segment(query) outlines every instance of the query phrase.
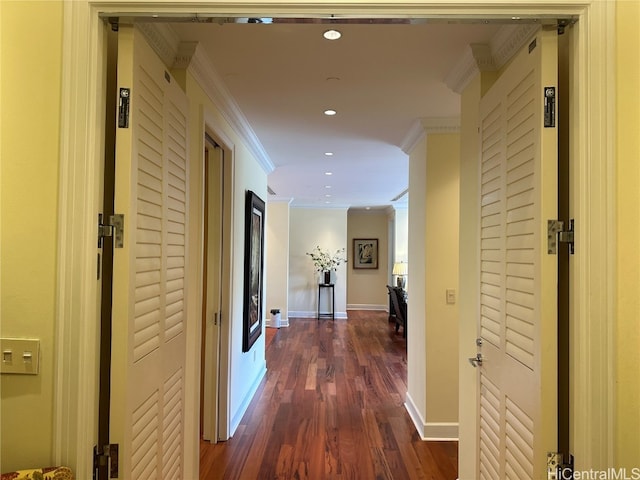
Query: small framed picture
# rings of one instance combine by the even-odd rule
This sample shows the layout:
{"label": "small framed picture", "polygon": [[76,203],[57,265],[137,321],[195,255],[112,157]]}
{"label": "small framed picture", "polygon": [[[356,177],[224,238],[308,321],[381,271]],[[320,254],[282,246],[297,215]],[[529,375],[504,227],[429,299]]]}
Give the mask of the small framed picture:
{"label": "small framed picture", "polygon": [[353,269],[378,269],[378,239],[353,239]]}

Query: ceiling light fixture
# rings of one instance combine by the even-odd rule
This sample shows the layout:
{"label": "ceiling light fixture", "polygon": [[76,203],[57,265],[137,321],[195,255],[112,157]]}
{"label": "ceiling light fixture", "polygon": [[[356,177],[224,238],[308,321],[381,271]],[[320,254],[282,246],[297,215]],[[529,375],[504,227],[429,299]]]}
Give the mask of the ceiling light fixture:
{"label": "ceiling light fixture", "polygon": [[325,152],[325,154],[323,155],[328,156],[332,156],[334,155],[333,152]]}
{"label": "ceiling light fixture", "polygon": [[336,111],[332,109],[328,109],[324,111],[324,114],[328,116],[333,116],[337,114],[337,111]]}
{"label": "ceiling light fixture", "polygon": [[332,174],[332,172],[328,171],[324,173],[326,174],[324,175],[331,176]]}
{"label": "ceiling light fixture", "polygon": [[341,36],[341,32],[338,32],[340,31],[333,29],[329,29],[331,30],[327,30],[323,33],[323,37],[328,40],[336,40],[340,38]]}

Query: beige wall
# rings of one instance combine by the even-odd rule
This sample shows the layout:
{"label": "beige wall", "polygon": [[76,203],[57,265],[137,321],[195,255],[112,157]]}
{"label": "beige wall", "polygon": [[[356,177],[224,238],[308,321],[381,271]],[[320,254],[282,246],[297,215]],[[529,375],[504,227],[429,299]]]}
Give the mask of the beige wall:
{"label": "beige wall", "polygon": [[[348,249],[350,262],[347,266],[348,287],[347,292],[347,306],[351,309],[373,309],[382,310],[388,307],[388,295],[386,286],[389,282],[389,241],[388,237],[389,225],[389,213],[385,210],[373,210],[349,209],[347,219],[347,225]],[[378,269],[353,269],[353,263],[354,254],[353,249],[353,242],[354,238],[367,238],[378,239]]]}
{"label": "beige wall", "polygon": [[409,158],[409,270],[411,279],[408,300],[407,355],[408,377],[407,408],[422,436],[426,438],[458,438],[458,304],[446,304],[446,289],[458,290],[458,238],[460,154],[459,134],[430,133],[430,128],[425,137],[414,146]]}
{"label": "beige wall", "polygon": [[[229,323],[229,332],[221,335],[229,335],[228,354],[223,344],[221,355],[229,355],[228,373],[229,401],[229,432],[233,433],[246,409],[256,387],[266,370],[264,334],[259,337],[249,353],[242,353],[243,312],[244,308],[244,252],[245,198],[246,190],[253,190],[263,201],[267,199],[267,176],[241,138],[228,123],[224,116],[193,76],[189,72],[186,76],[186,93],[190,100],[191,122],[191,152],[193,160],[190,183],[191,187],[191,213],[194,218],[201,218],[202,155],[204,148],[204,129],[206,124],[208,130],[224,139],[233,152],[233,162],[232,181],[231,203],[232,207],[230,276],[231,276]],[[201,226],[193,223],[190,231],[192,240],[201,238]],[[194,340],[195,336],[189,335],[188,345],[195,345]],[[195,322],[196,316],[189,316]],[[196,278],[192,282],[199,282]],[[192,308],[199,309],[198,305]]]}
{"label": "beige wall", "polygon": [[276,308],[280,309],[282,322],[288,319],[289,260],[289,214],[290,210],[288,202],[268,202],[267,206],[266,243],[266,259],[268,276],[266,278],[266,311],[267,319],[270,320],[270,310]]}
{"label": "beige wall", "polygon": [[616,441],[615,458],[617,467],[640,467],[640,87],[640,0],[627,0],[617,2],[616,58],[618,67],[617,77],[617,178],[616,193],[618,230],[617,235],[617,286],[616,345],[613,350],[616,356]]}
{"label": "beige wall", "polygon": [[458,290],[459,173],[460,139],[459,134],[427,134],[426,203],[425,207],[426,221],[425,264],[426,332],[426,406],[427,436],[439,437],[437,425],[442,424],[448,425],[443,431],[451,430],[457,439],[458,405],[458,303],[447,304],[446,289]]}
{"label": "beige wall", "polygon": [[1,396],[1,438],[0,465],[3,472],[35,464],[46,465],[52,463],[53,394],[55,346],[54,337],[57,254],[57,227],[62,30],[62,2],[57,1],[1,2],[0,16],[1,80],[0,202],[1,255],[0,259],[1,287],[0,334],[4,337],[40,338],[41,358],[39,375],[2,375],[0,380]]}
{"label": "beige wall", "polygon": [[[290,208],[289,289],[289,317],[315,317],[318,298],[318,285],[320,278],[319,273],[315,271],[311,259],[306,253],[312,251],[317,246],[332,253],[339,249],[345,248],[345,253],[349,256],[349,249],[347,243],[347,210],[343,208],[336,209]],[[341,318],[346,318],[347,264],[339,265],[337,272],[332,272],[332,280],[335,284],[335,299],[336,317]]]}
{"label": "beige wall", "polygon": [[453,439],[458,437],[458,304],[446,304],[446,289],[458,289],[459,174],[460,138],[458,134],[438,133],[429,128],[426,135],[411,151],[409,166],[409,268],[411,281],[408,290],[408,383],[407,406],[414,422],[424,437],[434,439]]}

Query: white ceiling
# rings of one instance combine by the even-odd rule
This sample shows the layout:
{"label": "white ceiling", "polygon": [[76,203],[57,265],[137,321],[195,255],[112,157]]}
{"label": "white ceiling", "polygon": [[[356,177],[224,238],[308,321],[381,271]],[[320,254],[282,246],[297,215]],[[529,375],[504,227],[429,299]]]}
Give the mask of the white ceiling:
{"label": "white ceiling", "polygon": [[[338,24],[333,26],[342,32],[342,39],[326,41],[321,34],[332,25],[313,23],[282,23],[264,24],[242,23],[175,23],[170,26],[182,41],[197,41],[204,47],[212,64],[254,131],[274,167],[268,178],[268,185],[275,193],[269,200],[292,200],[293,206],[336,207],[381,207],[406,203],[407,196],[396,202],[391,201],[408,188],[408,156],[401,150],[419,120],[427,118],[454,117],[459,114],[460,97],[445,85],[445,79],[459,63],[471,44],[489,44],[501,27],[497,24],[423,23],[408,24]],[[329,108],[336,110],[338,115],[327,117],[322,112]]]}

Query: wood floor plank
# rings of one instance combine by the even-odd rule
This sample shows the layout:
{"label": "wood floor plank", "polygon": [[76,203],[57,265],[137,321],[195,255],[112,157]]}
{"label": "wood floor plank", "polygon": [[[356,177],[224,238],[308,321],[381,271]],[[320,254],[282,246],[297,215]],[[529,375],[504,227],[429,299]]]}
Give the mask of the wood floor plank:
{"label": "wood floor plank", "polygon": [[244,480],[283,479],[334,480],[405,479],[454,480],[457,476],[457,442],[425,442],[420,439],[404,405],[406,390],[406,343],[401,333],[396,333],[385,312],[350,311],[348,320],[291,319],[289,328],[267,329],[266,342],[267,374],[232,439],[213,445],[203,441],[200,450],[200,480],[235,479]]}

